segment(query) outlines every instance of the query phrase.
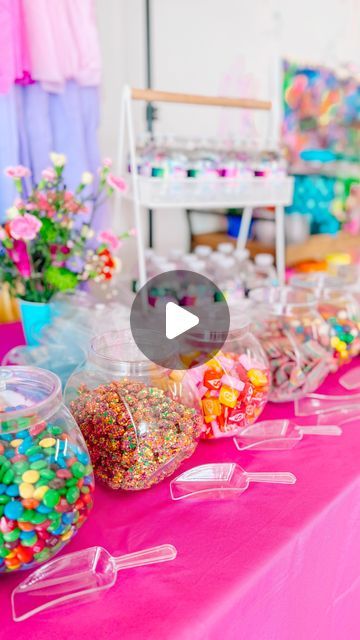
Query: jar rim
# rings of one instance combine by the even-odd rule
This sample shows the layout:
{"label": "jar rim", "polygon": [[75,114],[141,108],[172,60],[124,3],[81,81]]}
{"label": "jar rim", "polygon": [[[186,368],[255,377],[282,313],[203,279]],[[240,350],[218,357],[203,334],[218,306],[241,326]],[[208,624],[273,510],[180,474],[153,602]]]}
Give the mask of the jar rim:
{"label": "jar rim", "polygon": [[261,287],[253,289],[249,292],[249,296],[252,302],[264,306],[268,306],[270,311],[276,314],[283,314],[290,313],[294,311],[298,311],[302,308],[311,308],[316,309],[316,298],[312,291],[308,289],[298,288],[294,286],[273,286],[269,287]]}
{"label": "jar rim", "polygon": [[[145,356],[136,344],[131,330],[126,329],[105,332],[94,337],[91,341],[88,357],[89,361],[97,365],[101,368],[105,367],[113,371],[115,370],[124,369],[123,373],[137,370],[141,371],[159,368],[160,366]],[[163,337],[159,332],[147,329],[143,334],[149,337],[149,343],[153,345],[154,341],[150,338],[157,336],[163,343]],[[114,348],[122,349],[117,357],[114,354]],[[130,357],[129,352],[131,350],[139,357]],[[111,350],[109,354],[105,353],[106,349]],[[173,352],[173,347],[169,353],[169,357]],[[126,348],[128,348],[128,355],[126,352]]]}
{"label": "jar rim", "polygon": [[6,384],[19,382],[25,384],[26,379],[34,383],[42,384],[44,387],[46,382],[50,387],[45,398],[25,408],[6,411],[0,411],[0,433],[1,431],[1,424],[21,418],[32,417],[35,411],[41,419],[45,419],[56,412],[60,406],[62,401],[62,393],[61,382],[58,376],[52,372],[38,367],[24,366],[4,366],[0,368],[0,391],[6,389]]}

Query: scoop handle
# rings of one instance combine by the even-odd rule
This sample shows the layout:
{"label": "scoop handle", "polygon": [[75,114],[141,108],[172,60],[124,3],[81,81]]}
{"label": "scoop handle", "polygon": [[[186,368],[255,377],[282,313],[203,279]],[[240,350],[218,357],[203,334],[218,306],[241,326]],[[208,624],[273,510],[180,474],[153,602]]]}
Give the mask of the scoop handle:
{"label": "scoop handle", "polygon": [[296,477],[292,473],[288,472],[255,472],[251,473],[246,473],[247,477],[250,482],[269,483],[294,484],[296,481]]}
{"label": "scoop handle", "polygon": [[304,435],[310,435],[331,436],[339,436],[342,434],[342,430],[340,426],[336,425],[317,425],[313,426],[302,426],[297,428],[299,432]]}
{"label": "scoop handle", "polygon": [[116,569],[119,570],[132,568],[140,566],[168,561],[175,559],[177,555],[177,550],[173,545],[167,544],[166,544],[155,547],[149,548],[136,552],[119,556],[114,558]]}

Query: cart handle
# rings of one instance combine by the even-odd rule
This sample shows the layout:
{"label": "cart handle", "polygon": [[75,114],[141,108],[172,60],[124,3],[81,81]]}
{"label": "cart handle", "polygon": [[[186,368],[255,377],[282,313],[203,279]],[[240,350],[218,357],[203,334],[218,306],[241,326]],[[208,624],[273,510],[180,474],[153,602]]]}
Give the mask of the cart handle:
{"label": "cart handle", "polygon": [[147,102],[168,102],[180,104],[188,104],[203,105],[227,107],[258,110],[270,111],[272,106],[270,101],[252,99],[197,95],[181,93],[167,92],[149,89],[131,88],[131,97],[135,100],[139,100]]}

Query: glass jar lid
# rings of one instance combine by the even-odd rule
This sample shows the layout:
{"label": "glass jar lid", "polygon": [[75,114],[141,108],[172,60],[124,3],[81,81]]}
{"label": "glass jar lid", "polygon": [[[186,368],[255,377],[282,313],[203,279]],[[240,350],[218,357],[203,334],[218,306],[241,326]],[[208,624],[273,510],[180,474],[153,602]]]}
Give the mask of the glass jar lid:
{"label": "glass jar lid", "polygon": [[35,367],[6,366],[0,368],[0,433],[9,432],[27,428],[47,419],[57,411],[61,404],[62,400],[61,383],[59,378],[54,373]]}
{"label": "glass jar lid", "polygon": [[[250,291],[249,296],[253,303],[261,306],[262,310],[265,306],[269,312],[278,315],[290,315],[294,313],[301,313],[303,310],[308,312],[310,307],[316,308],[316,299],[312,291],[289,286],[279,287],[263,287],[254,289]],[[254,319],[256,320],[256,306],[253,310]]]}
{"label": "glass jar lid", "polygon": [[[102,369],[124,376],[134,375],[153,370],[161,366],[146,357],[138,347],[130,330],[121,330],[119,331],[109,331],[97,336],[92,340],[88,357],[89,361]],[[144,345],[144,340],[148,340],[149,350],[153,350],[154,354],[154,361],[160,353],[164,354],[162,367],[166,368],[174,354],[174,348],[170,345],[164,352],[164,340],[161,334],[151,330],[144,330],[140,342]]]}

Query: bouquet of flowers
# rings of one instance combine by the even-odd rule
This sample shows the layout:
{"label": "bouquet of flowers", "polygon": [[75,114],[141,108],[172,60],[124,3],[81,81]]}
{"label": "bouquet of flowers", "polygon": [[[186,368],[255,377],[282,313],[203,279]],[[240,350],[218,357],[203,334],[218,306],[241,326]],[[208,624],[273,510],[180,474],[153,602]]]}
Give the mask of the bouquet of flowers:
{"label": "bouquet of flowers", "polygon": [[23,166],[9,167],[4,171],[14,182],[19,195],[14,204],[6,213],[7,220],[4,225],[0,225],[0,282],[7,282],[12,295],[34,302],[48,302],[55,293],[73,290],[81,283],[91,280],[98,282],[110,280],[121,263],[114,255],[120,247],[123,238],[133,235],[131,231],[118,236],[111,230],[104,230],[96,236],[92,228],[92,219],[97,206],[115,191],[126,191],[126,183],[111,173],[111,160],[105,160],[99,170],[96,189],[93,188],[94,176],[87,171],[82,174],[79,185],[73,193],[66,188],[63,175],[66,157],[56,152],[49,154],[53,165],[43,171],[41,181],[27,194],[24,182],[30,175],[30,170]]}

